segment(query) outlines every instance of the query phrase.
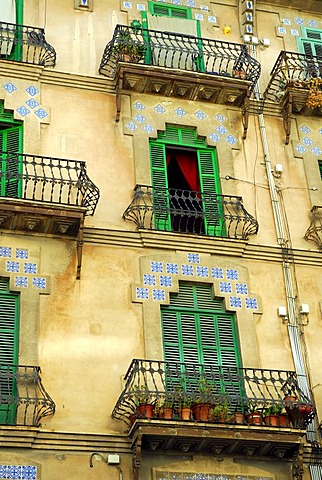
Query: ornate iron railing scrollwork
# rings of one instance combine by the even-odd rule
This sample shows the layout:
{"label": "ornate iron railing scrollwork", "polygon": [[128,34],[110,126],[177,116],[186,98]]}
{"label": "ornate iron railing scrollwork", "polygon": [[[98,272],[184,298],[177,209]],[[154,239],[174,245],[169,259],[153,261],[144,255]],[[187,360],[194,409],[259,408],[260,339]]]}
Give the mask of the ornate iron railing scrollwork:
{"label": "ornate iron railing scrollwork", "polygon": [[319,249],[320,250],[322,250],[322,206],[313,206],[311,210],[312,220],[311,218],[311,223],[305,234],[304,239],[306,240],[315,242]]}

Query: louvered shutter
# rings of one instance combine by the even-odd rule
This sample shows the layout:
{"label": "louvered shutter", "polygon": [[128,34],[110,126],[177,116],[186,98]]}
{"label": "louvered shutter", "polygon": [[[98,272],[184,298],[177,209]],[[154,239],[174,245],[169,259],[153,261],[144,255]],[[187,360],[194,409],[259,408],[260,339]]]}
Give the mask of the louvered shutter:
{"label": "louvered shutter", "polygon": [[223,209],[219,199],[222,197],[217,197],[220,192],[220,187],[218,171],[215,155],[215,151],[210,149],[206,150],[198,150],[197,153],[199,173],[203,202],[203,207],[205,214],[205,218],[206,234],[215,236],[218,235],[224,235],[224,228]]}
{"label": "louvered shutter", "polygon": [[165,145],[155,142],[151,142],[150,145],[151,172],[153,191],[154,222],[154,225],[157,230],[164,230],[171,231],[170,207],[167,174]]}
{"label": "louvered shutter", "polygon": [[11,424],[15,423],[16,407],[12,400],[16,392],[16,384],[13,379],[13,375],[16,369],[15,365],[18,363],[18,336],[19,314],[19,295],[4,290],[4,285],[1,281],[0,300],[0,424]]}
{"label": "louvered shutter", "polygon": [[[191,283],[180,283],[179,293],[170,294],[170,306],[161,306],[161,313],[165,361],[186,363],[185,372],[194,371],[197,364],[203,365],[206,373],[211,371],[212,375],[220,367],[227,371],[229,366],[230,375],[224,378],[219,376],[215,383],[217,391],[239,395],[243,389],[237,372],[241,365],[241,360],[238,334],[234,315],[224,312],[221,300],[213,299],[211,286],[203,285],[195,285]],[[236,367],[236,375],[231,373]]]}
{"label": "louvered shutter", "polygon": [[157,3],[151,2],[149,2],[149,11],[154,15],[173,17],[175,18],[190,19],[192,18],[191,13],[191,9],[190,9],[183,7],[174,7],[170,5],[161,5]]}
{"label": "louvered shutter", "polygon": [[22,138],[22,126],[14,126],[0,131],[0,150],[9,153],[2,153],[1,170],[0,174],[1,176],[1,196],[16,198],[21,197],[22,175],[22,163],[19,154],[21,152]]}

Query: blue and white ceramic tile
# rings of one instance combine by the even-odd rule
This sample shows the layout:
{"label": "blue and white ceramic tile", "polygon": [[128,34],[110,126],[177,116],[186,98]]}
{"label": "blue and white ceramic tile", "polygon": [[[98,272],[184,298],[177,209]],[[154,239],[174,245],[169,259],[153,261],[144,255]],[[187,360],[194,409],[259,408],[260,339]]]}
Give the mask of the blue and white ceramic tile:
{"label": "blue and white ceramic tile", "polygon": [[201,110],[199,110],[195,112],[194,115],[200,120],[202,120],[206,118],[208,116]]}
{"label": "blue and white ceramic tile", "polygon": [[216,120],[221,123],[222,123],[228,119],[223,115],[224,114],[219,113],[215,115]]}
{"label": "blue and white ceramic tile", "polygon": [[291,34],[291,35],[298,36],[299,36],[299,31],[296,29],[292,29],[290,30]]}
{"label": "blue and white ceramic tile", "polygon": [[27,116],[30,112],[31,111],[24,106],[25,105],[23,105],[16,109],[16,111],[22,116]]}
{"label": "blue and white ceramic tile", "polygon": [[23,259],[28,259],[29,256],[28,251],[27,249],[21,249],[17,248],[16,251],[16,258]]}
{"label": "blue and white ceramic tile", "polygon": [[179,274],[179,269],[178,264],[174,263],[166,263],[166,272],[169,274],[175,274],[175,275]]}
{"label": "blue and white ceramic tile", "polygon": [[314,141],[309,138],[310,137],[305,137],[300,141],[304,144],[309,147],[310,146],[311,146],[313,142]]}
{"label": "blue and white ceramic tile", "polygon": [[235,145],[233,144],[237,143],[238,140],[231,134],[229,134],[225,139],[226,142],[232,145]]}
{"label": "blue and white ceramic tile", "polygon": [[138,101],[136,101],[133,105],[136,110],[141,111],[145,109],[146,108],[144,104],[142,102]]}
{"label": "blue and white ceramic tile", "polygon": [[167,111],[166,110],[161,104],[160,104],[159,104],[155,106],[154,109],[158,114],[162,114]]}
{"label": "blue and white ceramic tile", "polygon": [[151,133],[155,131],[155,129],[151,124],[147,124],[145,125],[144,125],[143,129],[148,133],[150,134]]}
{"label": "blue and white ceramic tile", "polygon": [[134,120],[138,123],[140,124],[145,122],[146,120],[146,119],[142,114],[138,114],[134,116]]}
{"label": "blue and white ceramic tile", "polygon": [[25,102],[29,108],[33,109],[39,106],[39,102],[38,102],[33,98],[31,98]]}
{"label": "blue and white ceramic tile", "polygon": [[37,265],[34,263],[26,262],[28,263],[24,263],[24,273],[27,274],[27,273],[32,274],[37,274]]}
{"label": "blue and white ceramic tile", "polygon": [[172,282],[172,278],[171,276],[161,275],[159,281],[160,279],[160,286],[165,287],[172,287],[173,283]]}
{"label": "blue and white ceramic tile", "polygon": [[299,17],[295,17],[294,19],[295,23],[297,23],[299,25],[304,25],[304,19]]}
{"label": "blue and white ceramic tile", "polygon": [[178,117],[184,117],[182,116],[186,115],[187,112],[183,109],[180,107],[179,107],[174,110],[174,111]]}
{"label": "blue and white ceramic tile", "polygon": [[242,307],[242,303],[241,298],[232,296],[230,297],[229,298],[230,306],[233,307],[241,308]]}
{"label": "blue and white ceramic tile", "polygon": [[175,5],[181,5],[181,3],[182,5],[181,0],[171,0],[171,3]]}
{"label": "blue and white ceramic tile", "polygon": [[137,287],[136,290],[136,298],[139,299],[148,299],[149,297],[149,292],[147,288],[143,288]]}
{"label": "blue and white ceramic tile", "polygon": [[9,261],[7,261],[6,264],[6,271],[9,272],[19,273],[20,269],[20,265],[19,262]]}
{"label": "blue and white ceramic tile", "polygon": [[14,282],[16,288],[17,287],[24,287],[24,288],[28,287],[28,278],[24,276],[15,276]]}
{"label": "blue and white ceramic tile", "polygon": [[39,289],[46,289],[46,278],[43,278],[33,277],[32,282],[33,286]]}
{"label": "blue and white ceramic tile", "polygon": [[312,27],[316,27],[318,26],[318,22],[315,20],[309,20],[308,23],[309,26]]}
{"label": "blue and white ceramic tile", "polygon": [[32,96],[38,95],[39,91],[36,87],[32,86],[28,86],[30,87],[26,88],[26,92],[30,94]]}
{"label": "blue and white ceramic tile", "polygon": [[154,275],[148,274],[144,274],[143,277],[143,281],[144,285],[151,285],[155,286],[156,284],[156,276]]}
{"label": "blue and white ceramic tile", "polygon": [[151,272],[160,273],[164,272],[163,271],[163,263],[161,262],[153,261],[152,260],[150,264],[151,268]]}
{"label": "blue and white ceramic tile", "polygon": [[194,269],[192,265],[186,265],[182,264],[181,267],[181,271],[183,275],[192,276],[194,275]]}
{"label": "blue and white ceramic tile", "polygon": [[186,0],[186,4],[187,6],[195,8],[196,6],[196,1],[194,0]]}
{"label": "blue and white ceramic tile", "polygon": [[295,147],[295,151],[296,149],[299,153],[304,154],[307,150],[303,145],[299,144]]}
{"label": "blue and white ceramic tile", "polygon": [[165,290],[158,289],[154,289],[152,290],[153,300],[164,301],[165,299]]}
{"label": "blue and white ceramic tile", "polygon": [[138,127],[133,121],[131,121],[127,123],[126,126],[130,131],[135,131],[139,128]]}
{"label": "blue and white ceramic tile", "polygon": [[37,466],[15,465],[0,465],[0,479],[23,480],[36,480],[37,476]]}
{"label": "blue and white ceramic tile", "polygon": [[222,268],[212,267],[211,269],[211,273],[213,278],[218,278],[223,279],[224,277],[223,269]]}
{"label": "blue and white ceramic tile", "polygon": [[200,10],[205,11],[209,11],[209,9],[207,5],[200,5]]}
{"label": "blue and white ceramic tile", "polygon": [[246,308],[254,309],[258,309],[257,300],[255,298],[251,298],[247,297],[245,299],[246,304]]}
{"label": "blue and white ceramic tile", "polygon": [[201,21],[205,18],[204,17],[203,14],[199,13],[195,13],[195,19]]}
{"label": "blue and white ceramic tile", "polygon": [[41,119],[47,118],[48,114],[43,108],[41,108],[39,109],[34,112],[37,117]]}
{"label": "blue and white ceramic tile", "polygon": [[291,26],[291,19],[284,19],[286,18],[282,19],[282,23],[285,25],[287,25]]}
{"label": "blue and white ceramic tile", "polygon": [[238,280],[238,271],[234,269],[226,269],[226,275],[227,279],[234,280]]}
{"label": "blue and white ceramic tile", "polygon": [[208,267],[200,266],[196,266],[196,272],[198,277],[209,277],[209,272]]}
{"label": "blue and white ceramic tile", "polygon": [[128,1],[124,1],[123,3],[123,7],[126,8],[127,8],[131,9],[132,7],[132,2]]}
{"label": "blue and white ceramic tile", "polygon": [[220,141],[221,139],[221,137],[214,132],[210,134],[209,137],[214,143],[216,143]]}
{"label": "blue and white ceramic tile", "polygon": [[312,153],[317,156],[321,156],[322,154],[322,150],[316,146],[314,146],[311,150]]}
{"label": "blue and white ceramic tile", "polygon": [[0,257],[4,257],[9,258],[12,256],[11,253],[11,247],[6,247],[0,246]]}
{"label": "blue and white ceramic tile", "polygon": [[217,17],[210,15],[208,17],[208,22],[211,23],[217,23]]}
{"label": "blue and white ceramic tile", "polygon": [[193,263],[200,263],[200,255],[198,254],[192,253],[188,253],[188,262]]}
{"label": "blue and white ceramic tile", "polygon": [[8,82],[8,83],[3,86],[3,87],[8,93],[12,93],[17,90],[17,88],[12,82]]}
{"label": "blue and white ceramic tile", "polygon": [[140,11],[144,11],[146,10],[146,6],[143,4],[137,4],[137,10]]}
{"label": "blue and white ceramic tile", "polygon": [[304,124],[305,125],[303,125],[298,129],[306,135],[311,132],[311,130],[308,126]]}
{"label": "blue and white ceramic tile", "polygon": [[318,134],[319,132],[322,136],[322,128],[318,130]]}
{"label": "blue and white ceramic tile", "polygon": [[224,135],[228,132],[228,129],[223,126],[224,125],[219,125],[216,129],[216,130],[219,134]]}
{"label": "blue and white ceramic tile", "polygon": [[219,282],[219,286],[221,294],[222,293],[231,293],[232,291],[232,286],[230,282]]}
{"label": "blue and white ceramic tile", "polygon": [[236,283],[236,293],[239,294],[248,294],[248,289],[247,284]]}
{"label": "blue and white ceramic tile", "polygon": [[284,27],[278,27],[277,30],[279,34],[285,34],[287,33],[287,29]]}

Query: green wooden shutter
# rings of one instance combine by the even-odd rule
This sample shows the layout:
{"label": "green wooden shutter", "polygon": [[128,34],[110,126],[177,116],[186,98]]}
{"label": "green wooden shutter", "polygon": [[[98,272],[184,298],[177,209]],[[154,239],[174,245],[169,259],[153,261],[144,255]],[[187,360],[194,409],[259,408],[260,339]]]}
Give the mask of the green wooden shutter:
{"label": "green wooden shutter", "polygon": [[171,231],[170,206],[169,199],[167,175],[166,158],[166,152],[165,145],[152,141],[150,145],[151,175],[152,179],[153,193],[154,221],[154,225],[157,230],[162,230]]}
{"label": "green wooden shutter", "polygon": [[161,4],[159,3],[149,2],[148,5],[149,12],[154,15],[166,16],[170,17],[188,19],[192,19],[192,14],[191,9],[187,8]]}
{"label": "green wooden shutter", "polygon": [[[170,306],[161,306],[161,314],[163,338],[163,344],[165,361],[186,363],[186,371],[189,371],[189,363],[192,370],[197,363],[203,365],[206,373],[207,367],[213,371],[220,367],[241,367],[241,359],[239,341],[235,316],[224,311],[221,299],[213,299],[211,286],[180,283],[179,293],[170,295]],[[222,379],[217,379],[216,386],[222,393],[241,394],[242,386],[237,377]]]}
{"label": "green wooden shutter", "polygon": [[206,234],[216,236],[216,235],[223,236],[224,234],[224,222],[222,205],[220,201],[221,197],[217,197],[220,193],[220,186],[218,169],[216,156],[215,154],[216,150],[211,149],[205,150],[198,150],[197,153],[201,191],[203,194],[203,207],[205,214],[205,220]]}
{"label": "green wooden shutter", "polygon": [[0,151],[8,152],[10,153],[2,153],[1,157],[0,172],[0,195],[8,197],[19,198],[21,197],[22,183],[22,164],[20,156],[18,155],[22,150],[22,127],[19,125],[0,130]]}
{"label": "green wooden shutter", "polygon": [[16,404],[12,402],[12,397],[16,395],[16,382],[13,382],[12,375],[16,370],[16,366],[18,362],[19,316],[19,294],[9,292],[8,287],[8,282],[4,283],[2,278],[0,286],[0,376],[0,424],[14,424],[16,415]]}

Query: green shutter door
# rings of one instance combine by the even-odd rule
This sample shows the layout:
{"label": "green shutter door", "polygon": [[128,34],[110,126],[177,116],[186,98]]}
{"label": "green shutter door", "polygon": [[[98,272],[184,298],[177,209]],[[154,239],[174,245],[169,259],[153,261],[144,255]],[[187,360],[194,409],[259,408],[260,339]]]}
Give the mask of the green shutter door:
{"label": "green shutter door", "polygon": [[[212,287],[208,286],[180,283],[180,290],[178,294],[170,294],[170,305],[161,307],[164,355],[167,362],[177,362],[189,364],[194,370],[196,364],[202,364],[207,372],[207,366],[213,371],[220,367],[241,367],[241,358],[237,328],[234,315],[223,312],[221,302],[212,298]],[[239,394],[243,390],[238,378],[234,376],[235,377],[217,380],[217,387],[221,392]],[[185,369],[189,371],[188,364]]]}
{"label": "green shutter door", "polygon": [[22,164],[20,156],[18,154],[22,149],[22,126],[14,126],[1,130],[0,131],[0,151],[7,152],[9,153],[2,153],[1,157],[0,172],[0,195],[8,197],[17,198],[21,198],[22,182]]}
{"label": "green shutter door", "polygon": [[223,207],[221,201],[221,197],[217,197],[220,193],[220,186],[218,169],[216,156],[215,155],[215,150],[198,150],[197,154],[201,191],[203,194],[203,209],[205,213],[205,222],[206,234],[214,236],[218,235],[220,236],[224,236],[224,228]]}
{"label": "green shutter door", "polygon": [[167,176],[166,155],[166,150],[165,145],[157,142],[151,142],[150,145],[151,172],[153,191],[154,224],[155,229],[162,230],[171,231],[171,227],[170,208]]}
{"label": "green shutter door", "polygon": [[7,290],[7,286],[2,281],[0,287],[6,290],[0,290],[0,424],[14,424],[16,415],[16,404],[12,403],[11,399],[16,393],[16,385],[12,378],[12,374],[15,370],[15,366],[18,362],[18,342],[19,320],[19,298],[18,294],[12,293]]}

